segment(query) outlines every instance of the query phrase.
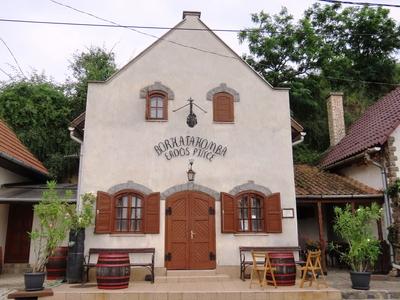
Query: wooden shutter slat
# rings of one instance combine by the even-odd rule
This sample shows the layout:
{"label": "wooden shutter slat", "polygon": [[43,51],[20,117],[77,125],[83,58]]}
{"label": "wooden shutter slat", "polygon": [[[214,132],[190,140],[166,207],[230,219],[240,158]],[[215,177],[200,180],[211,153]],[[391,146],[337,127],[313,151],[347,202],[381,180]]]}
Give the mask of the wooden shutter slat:
{"label": "wooden shutter slat", "polygon": [[236,231],[237,215],[236,202],[235,198],[231,195],[226,193],[221,193],[221,232],[224,233],[235,233]]}
{"label": "wooden shutter slat", "polygon": [[144,206],[144,233],[155,234],[159,233],[160,221],[160,194],[159,192],[157,193],[152,193],[145,197]]}
{"label": "wooden shutter slat", "polygon": [[112,215],[112,211],[113,207],[112,202],[112,196],[106,192],[98,191],[97,195],[96,206],[96,214],[95,229],[95,233],[111,233],[112,223],[113,220]]}
{"label": "wooden shutter slat", "polygon": [[270,233],[281,233],[282,231],[282,217],[281,208],[280,193],[275,193],[268,196],[264,199],[264,216],[265,232]]}
{"label": "wooden shutter slat", "polygon": [[234,120],[234,109],[233,96],[227,93],[219,93],[214,95],[213,104],[213,111],[214,121],[219,122],[233,122]]}

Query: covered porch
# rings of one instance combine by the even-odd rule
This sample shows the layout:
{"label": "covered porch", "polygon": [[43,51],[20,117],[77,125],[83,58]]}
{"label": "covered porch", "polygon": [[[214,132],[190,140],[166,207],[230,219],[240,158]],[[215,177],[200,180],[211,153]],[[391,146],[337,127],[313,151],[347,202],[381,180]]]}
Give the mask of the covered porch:
{"label": "covered porch", "polygon": [[[329,243],[333,243],[344,249],[347,245],[343,243],[333,230],[335,216],[334,211],[335,206],[343,207],[349,204],[354,212],[360,206],[368,206],[375,202],[382,206],[384,202],[383,193],[354,180],[346,177],[320,170],[315,167],[304,165],[295,165],[296,194],[296,200],[298,224],[299,244],[303,252],[309,249],[321,248],[323,257],[322,261],[323,267],[326,271],[330,268],[347,268],[341,261],[337,252],[328,248]],[[381,241],[381,254],[375,267],[375,272],[386,274],[391,270],[389,244],[385,241],[386,237],[384,225],[384,219],[377,222],[374,230],[377,238]]]}

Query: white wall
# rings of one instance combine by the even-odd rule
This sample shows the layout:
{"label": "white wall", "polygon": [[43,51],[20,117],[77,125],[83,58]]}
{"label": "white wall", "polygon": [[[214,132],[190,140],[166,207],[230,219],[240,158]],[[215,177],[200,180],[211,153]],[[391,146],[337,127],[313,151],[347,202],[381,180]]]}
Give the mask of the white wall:
{"label": "white wall", "polygon": [[[167,42],[160,42],[133,63],[129,64],[105,84],[94,83],[89,84],[85,126],[85,143],[81,177],[81,193],[100,190],[106,191],[112,186],[132,180],[153,190],[162,192],[173,186],[187,182],[188,157],[181,157],[168,160],[156,154],[153,147],[165,139],[177,136],[191,136],[202,137],[228,147],[226,157],[215,157],[212,162],[196,157],[193,168],[196,172],[196,183],[219,192],[228,192],[233,188],[251,180],[281,194],[282,208],[295,208],[295,197],[291,137],[289,99],[287,90],[274,90],[238,59],[218,56],[174,45]],[[220,205],[219,200],[216,204],[217,261],[221,265],[238,265],[238,245],[297,246],[297,219],[283,219],[283,234],[236,235],[220,233]],[[118,247],[156,247],[156,266],[164,266],[164,217],[162,213],[160,234],[140,236],[93,235],[93,230],[88,228],[86,249],[97,246]],[[168,122],[145,122],[145,100],[139,97],[140,89],[156,82],[160,81],[174,91],[176,98],[168,103]],[[234,102],[235,124],[213,124],[212,103],[206,99],[206,92],[224,83],[240,93],[240,102]],[[164,38],[181,43],[216,52],[228,56],[233,55],[207,31],[175,31]],[[189,97],[206,110],[206,115],[197,109],[198,125],[190,129],[186,124],[187,108],[176,112],[171,111],[186,104]],[[190,17],[181,27],[202,27],[195,17]],[[164,211],[164,200],[160,212]],[[233,250],[227,252],[227,246]]]}
{"label": "white wall", "polygon": [[14,183],[25,182],[27,181],[27,178],[21,176],[6,169],[2,167],[0,167],[0,187],[4,184]]}
{"label": "white wall", "polygon": [[381,172],[379,168],[371,164],[365,165],[367,164],[353,164],[349,166],[344,168],[343,168],[338,171],[340,174],[354,179],[360,182],[378,190],[383,190],[383,184],[382,179]]}

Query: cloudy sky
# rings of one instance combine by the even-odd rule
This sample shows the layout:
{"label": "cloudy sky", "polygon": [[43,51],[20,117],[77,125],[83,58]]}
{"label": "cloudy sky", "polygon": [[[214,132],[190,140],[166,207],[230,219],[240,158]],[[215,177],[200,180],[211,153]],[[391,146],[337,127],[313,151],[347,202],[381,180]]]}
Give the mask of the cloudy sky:
{"label": "cloudy sky", "polygon": [[[0,21],[0,37],[4,43],[0,39],[0,80],[8,80],[7,74],[14,75],[18,73],[18,68],[6,45],[10,48],[24,73],[28,74],[35,70],[42,72],[59,82],[63,82],[70,74],[68,66],[73,54],[81,52],[91,46],[101,46],[115,51],[117,66],[121,67],[154,41],[153,38],[122,28],[107,28],[16,23]],[[278,12],[282,6],[286,6],[293,15],[300,17],[303,11],[315,2],[311,0],[230,0],[119,0],[56,0],[61,3],[122,25],[135,25],[173,27],[182,19],[182,10],[192,10],[201,11],[201,18],[211,29],[240,29],[251,26],[250,14],[263,10],[272,14]],[[55,3],[50,0],[0,0],[0,19],[11,19],[45,21],[88,23],[108,24],[103,21]],[[240,55],[247,50],[246,46],[238,44],[237,33],[216,33]],[[392,8],[391,14],[399,23],[400,19],[400,8]],[[367,0],[373,2],[398,4],[399,0]],[[163,35],[164,31],[159,30],[142,30],[157,36]]]}

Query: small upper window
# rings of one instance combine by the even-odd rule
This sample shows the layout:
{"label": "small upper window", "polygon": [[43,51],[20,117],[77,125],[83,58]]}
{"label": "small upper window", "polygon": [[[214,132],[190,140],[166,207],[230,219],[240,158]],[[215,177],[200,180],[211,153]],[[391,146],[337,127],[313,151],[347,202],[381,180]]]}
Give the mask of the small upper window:
{"label": "small upper window", "polygon": [[147,98],[146,117],[149,120],[166,120],[168,119],[167,114],[167,97],[164,93],[158,92],[151,92],[153,93],[149,93]]}
{"label": "small upper window", "polygon": [[232,95],[228,93],[224,92],[222,92],[214,94],[213,99],[213,118],[214,122],[234,122],[234,100]]}

